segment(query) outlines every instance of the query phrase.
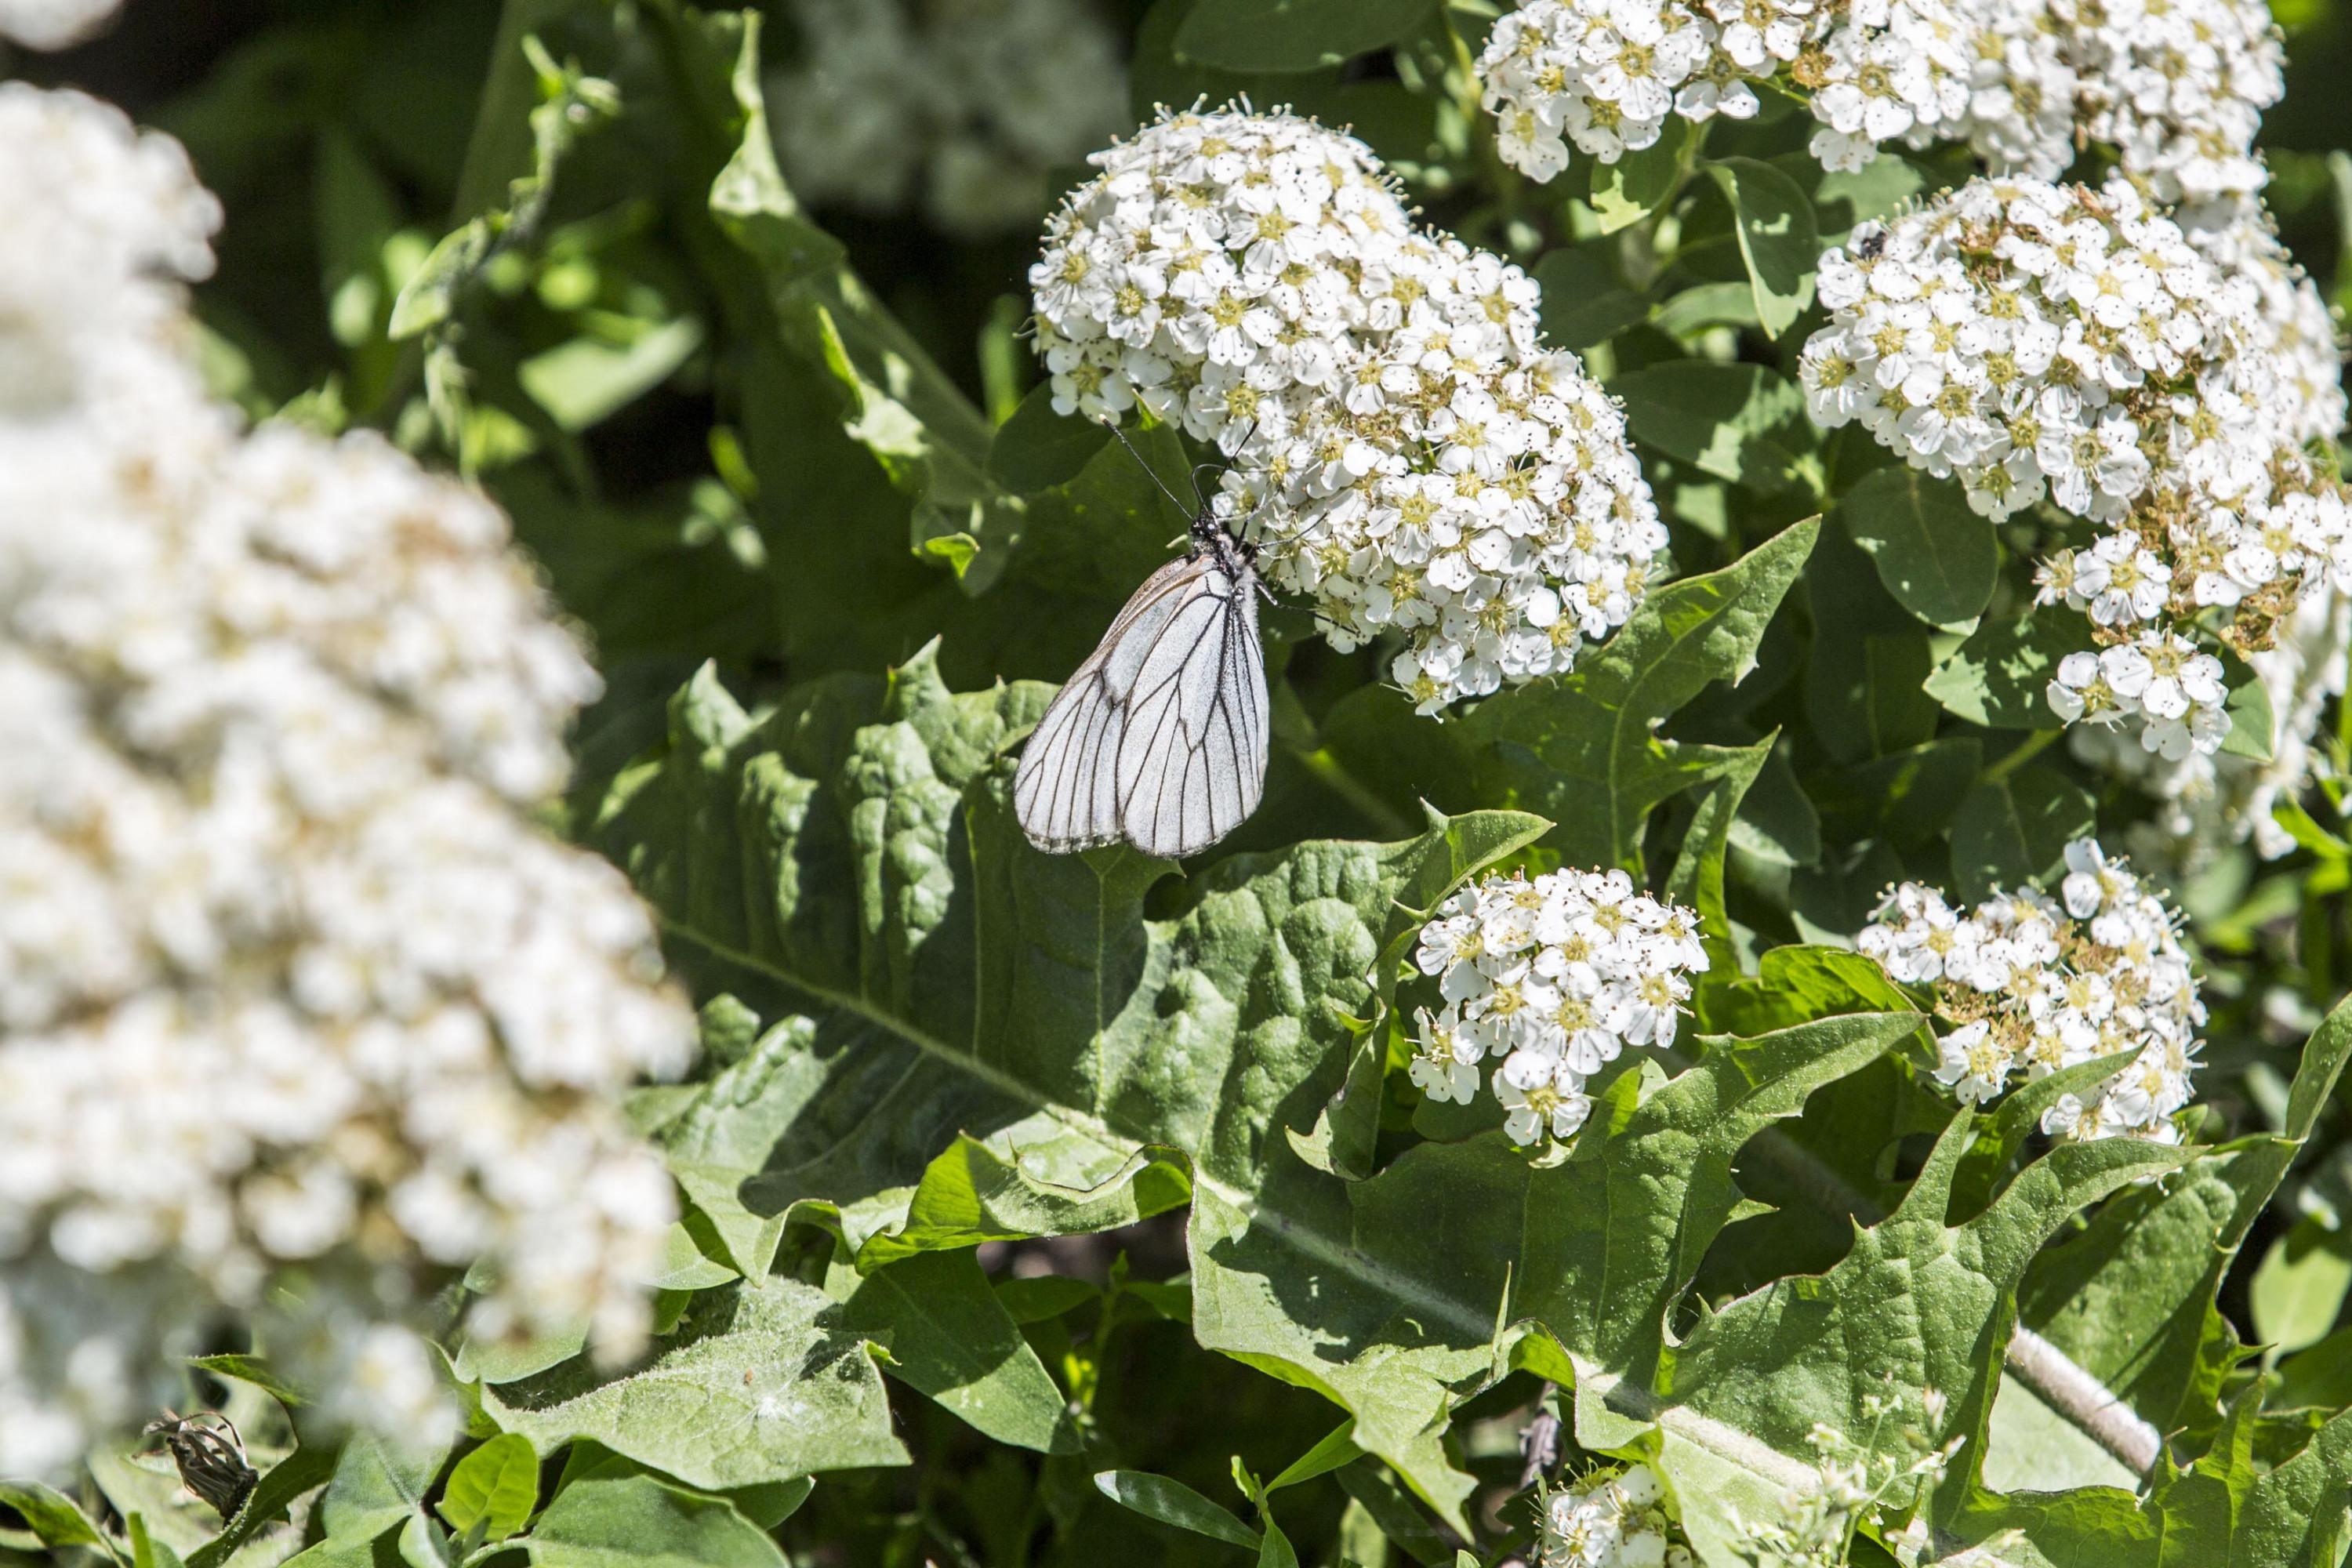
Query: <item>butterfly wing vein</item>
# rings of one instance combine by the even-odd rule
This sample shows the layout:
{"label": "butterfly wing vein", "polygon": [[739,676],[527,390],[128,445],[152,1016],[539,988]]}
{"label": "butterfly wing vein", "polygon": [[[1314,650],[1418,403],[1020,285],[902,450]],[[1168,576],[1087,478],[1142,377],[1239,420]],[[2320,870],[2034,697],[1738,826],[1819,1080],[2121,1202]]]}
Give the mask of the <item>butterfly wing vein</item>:
{"label": "butterfly wing vein", "polygon": [[1171,561],[1139,588],[1091,655],[1070,678],[1034,732],[1016,775],[1014,801],[1025,834],[1043,849],[1065,852],[1124,839],[1148,853],[1172,858],[1197,852],[1231,833],[1260,803],[1267,752],[1266,694],[1251,574],[1230,574],[1206,554]]}

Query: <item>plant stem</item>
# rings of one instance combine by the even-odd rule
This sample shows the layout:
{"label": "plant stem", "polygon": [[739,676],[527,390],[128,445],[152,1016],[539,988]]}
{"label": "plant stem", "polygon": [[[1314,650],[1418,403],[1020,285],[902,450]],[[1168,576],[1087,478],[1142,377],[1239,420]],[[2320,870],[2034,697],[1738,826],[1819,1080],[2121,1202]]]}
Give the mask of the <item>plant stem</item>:
{"label": "plant stem", "polygon": [[1326,747],[1311,751],[1297,746],[1291,752],[1308,773],[1357,810],[1378,832],[1393,839],[1413,837],[1421,829],[1340,764]]}
{"label": "plant stem", "polygon": [[1982,772],[1978,781],[1981,784],[1994,784],[2005,779],[2057,740],[2063,731],[2053,729],[2033,731],[2023,741]]}

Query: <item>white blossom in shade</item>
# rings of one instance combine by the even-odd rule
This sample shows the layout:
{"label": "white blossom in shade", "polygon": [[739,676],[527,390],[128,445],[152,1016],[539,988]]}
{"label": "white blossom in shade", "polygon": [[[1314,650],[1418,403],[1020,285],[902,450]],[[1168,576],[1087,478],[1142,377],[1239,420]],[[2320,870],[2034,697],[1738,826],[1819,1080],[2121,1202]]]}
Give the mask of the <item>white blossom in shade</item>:
{"label": "white blossom in shade", "polygon": [[1129,121],[1118,43],[1095,0],[790,0],[782,9],[800,44],[794,62],[771,75],[767,96],[783,171],[803,200],[891,213],[919,207],[938,227],[964,237],[1000,234],[1032,225],[1050,203],[1046,172],[1076,160]]}
{"label": "white blossom in shade", "polygon": [[1937,1016],[1945,1022],[1935,1076],[1966,1104],[1982,1104],[2000,1097],[2021,1068],[2025,1079],[2126,1051],[2137,1053],[2117,1075],[2081,1095],[2065,1097],[2042,1120],[2045,1132],[2075,1139],[2131,1136],[2172,1143],[2179,1135],[2171,1117],[2189,1102],[2205,1013],[2189,958],[2177,937],[2178,916],[2126,864],[2086,837],[2067,846],[2059,900],[2032,889],[1997,890],[1974,910],[1954,910],[1935,889],[1909,882],[1893,889],[1855,944],[1899,981],[1933,989]]}
{"label": "white blossom in shade", "polygon": [[1412,1080],[1433,1099],[1469,1100],[1458,1069],[1483,1059],[1493,1061],[1491,1086],[1504,1110],[1507,1134],[1520,1145],[1570,1138],[1591,1114],[1587,1081],[1629,1047],[1671,1047],[1696,973],[1708,963],[1692,911],[1638,892],[1626,872],[1559,870],[1534,877],[1496,875],[1457,892],[1423,929],[1414,957],[1421,973],[1435,982],[1444,1006],[1434,1015],[1422,1008]]}
{"label": "white blossom in shade", "polygon": [[58,50],[80,42],[94,35],[120,9],[123,0],[0,0],[0,37],[38,50]]}
{"label": "white blossom in shade", "polygon": [[1645,1464],[1600,1468],[1539,1495],[1539,1531],[1531,1568],[1692,1568],[1696,1562],[1657,1473]]}
{"label": "white blossom in shade", "polygon": [[2210,754],[2218,750],[2230,731],[2221,662],[2177,633],[2148,629],[2126,642],[2068,655],[2061,660],[2045,691],[2050,708],[2068,725],[2082,721],[2111,729],[2122,728],[2137,737],[2143,750],[2176,763],[2193,754]]}
{"label": "white blossom in shade", "polygon": [[[607,1355],[640,1344],[675,1201],[667,1173],[620,1116],[619,1090],[688,1065],[694,1021],[663,980],[651,919],[614,868],[547,837],[530,814],[566,782],[565,728],[599,683],[486,501],[365,435],[333,442],[283,426],[247,432],[197,384],[179,279],[204,271],[216,211],[175,148],[88,98],[0,86],[0,226],[42,213],[42,242],[0,247],[0,1469],[54,1468],[103,1426],[136,1415],[173,1340],[223,1308],[270,1322],[331,1408],[414,1423],[443,1398],[406,1320],[477,1259],[497,1273],[471,1323],[486,1336],[583,1326]],[[74,1314],[93,1295],[121,1309]]]}
{"label": "white blossom in shade", "polygon": [[1570,668],[1582,643],[1605,638],[1638,605],[1666,537],[1615,405],[1572,357],[1537,341],[1538,288],[1517,267],[1416,228],[1369,150],[1353,138],[1286,114],[1175,114],[1095,158],[1103,174],[1074,193],[1049,226],[1044,254],[1031,271],[1043,353],[1061,411],[1116,422],[1139,405],[1232,459],[1217,503],[1232,526],[1258,539],[1267,581],[1313,601],[1328,640],[1345,651],[1391,633],[1404,642],[1390,671],[1423,711]]}
{"label": "white blossom in shade", "polygon": [[2053,0],[2049,25],[2062,41],[2078,84],[2076,122],[2081,138],[2115,148],[2125,174],[2147,181],[2158,200],[2197,202],[2257,191],[2267,176],[2252,151],[2262,111],[2282,97],[2284,54],[2278,29],[2263,0]]}

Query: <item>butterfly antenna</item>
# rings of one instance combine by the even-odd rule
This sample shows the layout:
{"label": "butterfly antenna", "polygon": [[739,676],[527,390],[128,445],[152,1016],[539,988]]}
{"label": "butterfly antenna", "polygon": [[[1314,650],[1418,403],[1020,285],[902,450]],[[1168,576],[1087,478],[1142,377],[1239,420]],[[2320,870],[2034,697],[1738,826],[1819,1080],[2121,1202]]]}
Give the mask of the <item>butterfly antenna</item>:
{"label": "butterfly antenna", "polygon": [[1184,503],[1172,491],[1139,450],[1118,426],[1109,424],[1107,427],[1127,450],[1160,490],[1180,512],[1185,511]]}

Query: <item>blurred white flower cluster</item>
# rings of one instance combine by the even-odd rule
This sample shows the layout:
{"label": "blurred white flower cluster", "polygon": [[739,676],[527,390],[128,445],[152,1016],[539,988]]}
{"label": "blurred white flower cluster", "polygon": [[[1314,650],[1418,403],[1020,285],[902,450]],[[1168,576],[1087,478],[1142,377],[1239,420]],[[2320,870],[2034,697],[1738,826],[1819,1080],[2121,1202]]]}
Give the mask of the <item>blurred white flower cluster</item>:
{"label": "blurred white flower cluster", "polygon": [[1260,533],[1268,579],[1314,600],[1328,638],[1344,651],[1391,631],[1407,640],[1391,672],[1423,711],[1571,667],[1581,642],[1604,638],[1638,604],[1666,533],[1624,433],[1622,413],[1573,358],[1538,342],[1538,288],[1516,266],[1416,228],[1371,152],[1354,138],[1285,113],[1175,113],[1093,159],[1104,173],[1072,195],[1049,224],[1043,257],[1032,269],[1039,342],[1060,411],[1114,421],[1137,405],[1221,449],[1234,462],[1217,504],[1232,524]]}
{"label": "blurred white flower cluster", "polygon": [[1468,1104],[1479,1086],[1481,1060],[1500,1058],[1490,1082],[1506,1112],[1506,1131],[1519,1145],[1571,1137],[1591,1113],[1587,1081],[1629,1046],[1668,1048],[1692,986],[1688,976],[1709,965],[1694,912],[1638,892],[1623,870],[1583,872],[1564,869],[1535,877],[1495,875],[1455,894],[1422,930],[1414,961],[1423,974],[1436,978],[1444,1005],[1439,1014],[1419,1011],[1419,1050],[1409,1069],[1412,1081],[1432,1100]]}
{"label": "blurred white flower cluster", "polygon": [[1996,890],[1974,910],[1954,909],[1937,889],[1908,881],[1895,888],[1855,943],[1898,981],[1933,988],[1938,1016],[1955,1026],[1940,1037],[1937,1079],[1972,1106],[1998,1098],[2020,1068],[2029,1081],[2064,1068],[2127,1051],[2137,1053],[2116,1076],[2082,1095],[2065,1094],[2042,1119],[2044,1132],[2074,1139],[2132,1136],[2167,1143],[2179,1140],[2172,1116],[2189,1102],[2205,1013],[2189,955],[2177,938],[2175,913],[2125,865],[2087,837],[2068,845],[2060,902],[2035,889]]}
{"label": "blurred white flower cluster", "polygon": [[2083,611],[2098,648],[2066,659],[2047,689],[2062,719],[2127,726],[2146,749],[2173,759],[2216,750],[2228,733],[2221,662],[2207,650],[2215,638],[2246,653],[2270,645],[2275,625],[2306,591],[2352,574],[2352,511],[2341,485],[2306,457],[2302,444],[2341,412],[2325,361],[2332,347],[2325,311],[2250,203],[2197,243],[2121,180],[2099,191],[2032,180],[1979,179],[1823,256],[1818,287],[1832,319],[1806,342],[1801,370],[1812,416],[1827,427],[1857,420],[1913,467],[1958,478],[1973,508],[1997,521],[2042,500],[2106,530],[2089,548],[2059,551],[2040,569],[2040,601]]}
{"label": "blurred white flower cluster", "polygon": [[1539,1531],[1531,1568],[1691,1568],[1696,1561],[1668,1506],[1662,1480],[1649,1466],[1638,1464],[1596,1470],[1542,1496]]}
{"label": "blurred white flower cluster", "polygon": [[800,42],[795,63],[771,75],[766,93],[783,170],[803,200],[892,214],[918,206],[943,231],[971,237],[1001,234],[1034,224],[1051,201],[1047,172],[1076,161],[1130,121],[1119,44],[1093,0],[789,0],[783,9]]}
{"label": "blurred white flower cluster", "polygon": [[1853,170],[1871,163],[1881,146],[1963,140],[1996,171],[2055,179],[2087,142],[2113,148],[2122,171],[2168,203],[2259,191],[2267,175],[2252,150],[2261,114],[2284,90],[2279,35],[2260,0],[1530,0],[1497,21],[1475,68],[1504,161],[1543,182],[1569,164],[1568,143],[1605,164],[1658,142],[1670,115],[1692,121],[1755,115],[1760,80],[1806,98],[1818,123],[1811,151],[1830,170]]}
{"label": "blurred white flower cluster", "polygon": [[440,1401],[427,1354],[400,1317],[478,1258],[499,1277],[473,1321],[485,1335],[586,1324],[599,1347],[625,1354],[642,1340],[675,1198],[659,1160],[627,1131],[614,1096],[637,1076],[681,1071],[693,1047],[692,1016],[664,984],[650,918],[614,868],[547,837],[528,813],[565,782],[564,728],[599,684],[485,501],[364,435],[335,443],[279,426],[247,434],[197,383],[181,279],[204,274],[218,211],[177,146],[89,98],[0,84],[0,1473],[46,1472],[73,1458],[94,1429],[142,1411],[163,1344],[221,1305],[268,1314],[297,1295],[309,1304],[283,1338],[346,1413],[409,1423]]}
{"label": "blurred white flower cluster", "polygon": [[0,0],[0,40],[13,41],[35,49],[56,50],[79,43],[94,34],[120,7],[123,0]]}

